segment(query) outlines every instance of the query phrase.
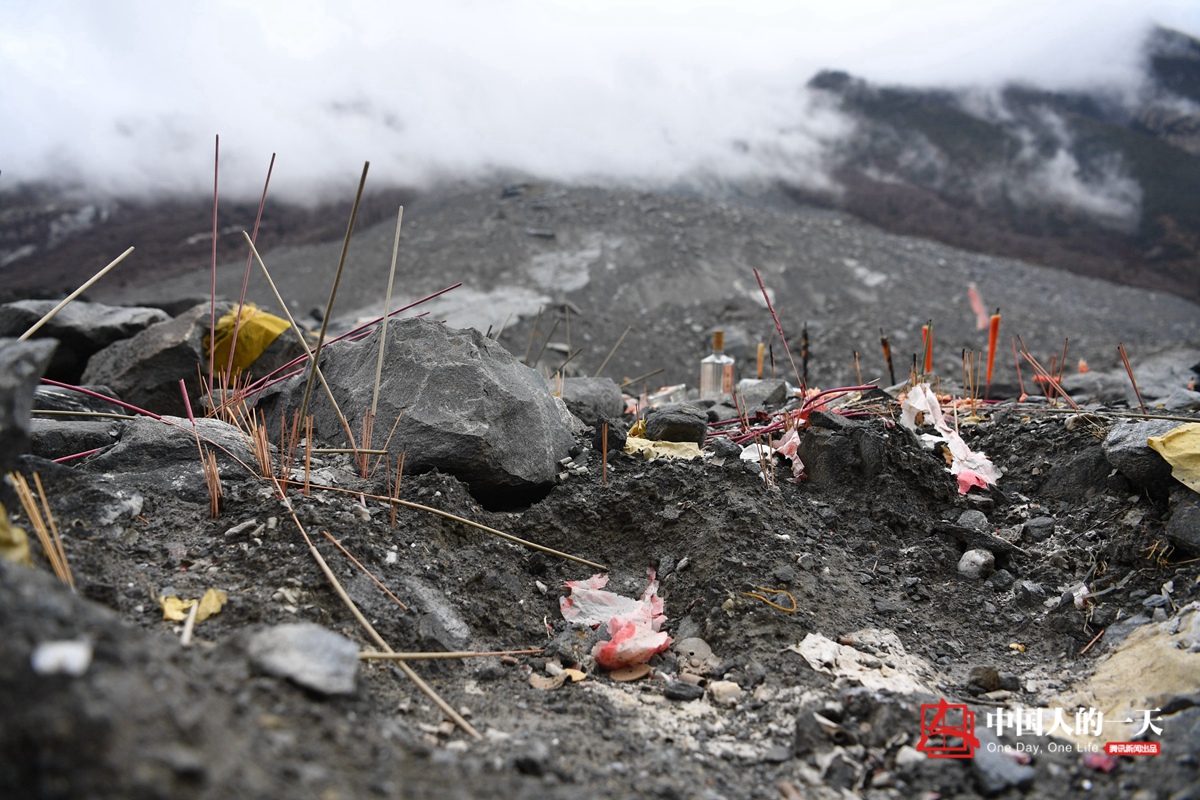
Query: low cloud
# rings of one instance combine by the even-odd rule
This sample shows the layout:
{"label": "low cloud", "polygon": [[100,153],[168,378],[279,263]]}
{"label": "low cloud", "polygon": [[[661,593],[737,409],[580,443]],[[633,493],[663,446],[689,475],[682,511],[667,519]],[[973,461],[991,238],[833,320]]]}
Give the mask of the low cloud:
{"label": "low cloud", "polygon": [[[850,133],[851,123],[803,87],[819,68],[842,68],[874,82],[964,87],[1022,80],[1052,89],[1137,83],[1142,36],[1153,21],[1200,31],[1200,10],[1184,2],[1096,5],[1092,3],[855,3],[846,8],[782,3],[606,3],[449,1],[437,4],[372,0],[272,0],[153,4],[128,0],[13,0],[0,27],[0,104],[7,120],[0,134],[2,183],[51,178],[74,180],[114,192],[210,191],[213,134],[221,134],[223,188],[249,197],[258,193],[271,152],[279,152],[273,191],[297,200],[351,191],[363,161],[371,160],[373,181],[414,184],[509,170],[569,181],[671,184],[780,178],[815,188],[832,188],[827,171],[830,145]],[[1050,160],[1046,184],[1088,202],[1120,197],[1120,181],[1071,183],[1072,165]]]}

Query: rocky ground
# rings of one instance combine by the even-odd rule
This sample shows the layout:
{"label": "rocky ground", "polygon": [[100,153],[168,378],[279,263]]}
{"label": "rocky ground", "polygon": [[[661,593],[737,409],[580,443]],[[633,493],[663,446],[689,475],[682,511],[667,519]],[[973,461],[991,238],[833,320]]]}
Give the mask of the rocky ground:
{"label": "rocky ground", "polygon": [[[200,427],[217,457],[223,495],[214,519],[192,426],[155,420],[34,415],[32,451],[13,466],[44,484],[78,591],[55,582],[35,542],[36,569],[0,564],[0,709],[0,788],[10,797],[536,796],[541,797],[1195,797],[1200,719],[1197,500],[1145,445],[1146,425],[1171,426],[1194,417],[1195,305],[881,233],[840,215],[749,201],[524,186],[448,196],[406,214],[404,295],[414,297],[461,279],[474,299],[431,316],[493,325],[518,360],[546,339],[575,350],[593,373],[624,328],[636,324],[604,374],[631,376],[663,367],[649,383],[690,383],[711,327],[740,331],[740,358],[774,329],[749,268],[762,270],[792,339],[806,320],[813,340],[810,379],[825,388],[856,382],[851,351],[869,348],[883,326],[907,349],[934,312],[943,390],[961,393],[961,349],[981,347],[964,292],[971,281],[1033,348],[1059,349],[1063,335],[1095,369],[1072,379],[1088,413],[1008,394],[1016,373],[997,376],[997,404],[962,405],[953,419],[966,443],[1004,471],[995,486],[961,495],[941,453],[924,447],[902,424],[898,401],[885,397],[810,415],[799,446],[808,477],[798,484],[784,458],[744,462],[713,426],[705,458],[649,460],[615,451],[604,466],[591,430],[567,420],[564,458],[522,503],[497,503],[481,476],[405,472],[393,517],[384,467],[362,473],[349,454],[318,453],[306,469],[315,489],[288,486],[284,503],[239,432],[214,420]],[[602,570],[494,535],[496,530],[604,567],[612,591],[636,598],[655,569],[672,648],[652,658],[650,674],[625,682],[590,661],[592,634],[562,619],[563,585]],[[309,640],[292,653],[269,633],[291,623],[314,623],[351,641],[350,652],[381,649],[333,588],[311,550],[317,550],[380,638],[397,651],[540,650],[533,654],[412,662],[412,667],[465,721],[459,726],[387,662],[339,658],[342,640]],[[927,759],[919,753],[922,702],[969,702],[982,746],[973,759]],[[1105,710],[1102,737],[995,733],[988,716],[1025,708]],[[265,253],[298,310],[323,305],[332,245]],[[1131,346],[1148,401],[1168,420],[1134,425],[1112,352],[1118,339]],[[1142,709],[1150,710],[1164,751],[1159,757],[1104,759],[1090,747],[1135,738]],[[199,598],[212,588],[228,595],[224,606],[184,635],[185,622],[165,620],[159,597]],[[348,270],[391,253],[388,225],[363,231]],[[142,286],[109,300],[180,300],[196,288],[184,283]],[[349,280],[344,307],[367,309],[381,293],[375,281]],[[331,371],[376,338],[325,353],[336,392],[363,388]],[[470,336],[445,344],[505,361],[495,344]],[[77,669],[51,658],[54,641],[91,654]],[[549,436],[524,427],[505,433],[534,452]],[[32,528],[7,482],[0,498],[19,526]],[[396,603],[323,534],[327,531],[405,606]],[[291,409],[297,387],[283,387],[263,408]],[[410,444],[433,432],[396,426]],[[59,465],[49,459],[96,448],[98,452]],[[578,664],[587,676],[574,682],[560,673]],[[66,407],[43,391],[40,408]]]}

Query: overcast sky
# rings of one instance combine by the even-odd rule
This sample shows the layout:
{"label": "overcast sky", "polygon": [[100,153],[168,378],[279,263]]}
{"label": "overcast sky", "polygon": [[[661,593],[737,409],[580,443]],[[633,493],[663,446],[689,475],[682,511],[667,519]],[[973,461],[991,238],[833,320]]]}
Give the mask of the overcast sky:
{"label": "overcast sky", "polygon": [[1200,2],[1185,0],[1030,2],[882,2],[600,2],[512,0],[253,0],[4,0],[0,5],[0,183],[57,175],[76,176],[107,188],[211,189],[213,134],[221,134],[223,187],[251,195],[259,191],[271,152],[279,152],[273,189],[297,197],[323,189],[353,187],[364,160],[371,160],[373,180],[412,183],[506,167],[559,179],[675,180],[706,172],[728,178],[781,172],[818,182],[822,143],[845,132],[847,122],[812,99],[802,86],[820,68],[842,69],[876,82],[932,86],[995,86],[1014,79],[1056,89],[1109,85],[1135,88],[1142,40],[1152,22],[1200,35]]}

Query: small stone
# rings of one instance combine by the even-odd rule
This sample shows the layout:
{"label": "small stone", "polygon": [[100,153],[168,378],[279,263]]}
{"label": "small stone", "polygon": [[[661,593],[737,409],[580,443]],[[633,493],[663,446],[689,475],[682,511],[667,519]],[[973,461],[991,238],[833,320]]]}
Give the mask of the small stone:
{"label": "small stone", "polygon": [[906,769],[914,766],[926,760],[926,756],[912,746],[904,745],[896,752],[895,759],[895,764],[898,769]]}
{"label": "small stone", "polygon": [[258,632],[251,637],[247,646],[247,652],[252,663],[265,673],[289,679],[302,686],[324,694],[351,694],[355,691],[358,662],[358,646],[349,639],[313,623],[298,623],[281,625]]}
{"label": "small stone", "polygon": [[775,568],[772,572],[772,575],[776,581],[785,584],[791,584],[795,579],[795,570],[790,566],[786,565]]}
{"label": "small stone", "polygon": [[1055,524],[1052,518],[1043,516],[1032,519],[1026,522],[1022,528],[1022,536],[1026,541],[1035,542],[1040,542],[1046,540],[1054,532]]}
{"label": "small stone", "polygon": [[985,514],[977,510],[966,510],[958,517],[958,525],[970,529],[982,532],[988,532],[991,526]]}
{"label": "small stone", "polygon": [[964,553],[959,562],[957,568],[959,573],[968,578],[979,579],[989,574],[994,567],[995,561],[994,556],[990,551],[983,549],[973,549]]}
{"label": "small stone", "polygon": [[735,706],[744,692],[736,682],[720,680],[709,683],[708,690],[714,703],[721,706],[730,707]]}
{"label": "small stone", "polygon": [[686,702],[699,699],[703,697],[705,693],[705,689],[698,685],[679,680],[675,680],[668,683],[664,689],[663,696],[670,700]]}
{"label": "small stone", "polygon": [[1007,569],[1000,569],[994,573],[988,578],[988,582],[999,591],[1004,591],[1011,587],[1015,581],[1014,577]]}

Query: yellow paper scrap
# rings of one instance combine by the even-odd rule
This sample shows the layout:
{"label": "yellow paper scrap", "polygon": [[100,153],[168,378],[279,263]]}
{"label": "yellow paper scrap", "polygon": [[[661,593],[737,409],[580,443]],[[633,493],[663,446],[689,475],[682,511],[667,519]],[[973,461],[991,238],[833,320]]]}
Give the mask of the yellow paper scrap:
{"label": "yellow paper scrap", "polygon": [[[163,619],[169,621],[185,621],[189,611],[198,601],[194,600],[185,600],[173,595],[168,597],[159,596],[159,603],[163,610]],[[208,589],[204,595],[199,601],[200,606],[197,612],[196,621],[200,622],[219,612],[227,601],[227,594],[222,590]]]}
{"label": "yellow paper scrap", "polygon": [[1162,435],[1148,438],[1148,445],[1156,451],[1172,466],[1172,476],[1194,491],[1200,492],[1200,423],[1184,423]]}
{"label": "yellow paper scrap", "polygon": [[237,327],[238,340],[233,362],[234,370],[245,370],[267,349],[280,334],[288,329],[289,323],[284,319],[262,311],[252,304],[248,304],[243,307],[240,326],[237,326],[237,309],[231,310],[218,321],[216,328],[216,343],[214,364],[223,369],[227,363],[235,329]]}
{"label": "yellow paper scrap", "polygon": [[200,601],[200,605],[197,615],[197,622],[202,621],[220,612],[227,600],[227,595],[224,591],[209,588]]}
{"label": "yellow paper scrap", "polygon": [[32,566],[30,551],[27,535],[23,529],[9,524],[7,511],[0,504],[0,557],[7,561],[21,564],[25,566]]}
{"label": "yellow paper scrap", "polygon": [[658,458],[671,458],[690,459],[702,457],[702,452],[699,446],[694,442],[675,442],[650,440],[632,436],[628,436],[626,441],[625,452],[631,455],[640,455],[647,460]]}

